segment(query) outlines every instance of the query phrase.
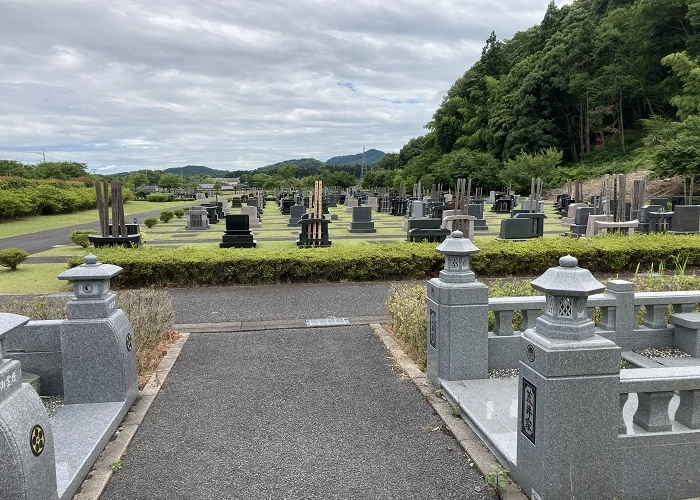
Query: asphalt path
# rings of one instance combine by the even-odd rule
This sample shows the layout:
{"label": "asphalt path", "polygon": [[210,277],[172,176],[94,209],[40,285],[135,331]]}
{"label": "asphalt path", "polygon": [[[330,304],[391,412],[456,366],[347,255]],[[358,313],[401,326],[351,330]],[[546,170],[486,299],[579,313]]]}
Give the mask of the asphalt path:
{"label": "asphalt path", "polygon": [[[13,248],[18,248],[23,250],[30,254],[36,253],[51,249],[53,247],[63,245],[73,245],[69,238],[72,231],[81,229],[90,229],[100,232],[99,220],[94,222],[79,224],[8,237],[0,238],[0,249]],[[162,210],[154,210],[125,216],[126,222],[131,222],[135,218],[140,222],[149,217],[159,217]]]}
{"label": "asphalt path", "polygon": [[444,434],[442,422],[411,381],[402,378],[382,344],[368,326],[341,327],[191,335],[134,438],[102,496],[101,500],[227,499],[487,499],[483,481],[467,461],[454,437]]}
{"label": "asphalt path", "polygon": [[389,290],[392,286],[414,283],[425,285],[426,281],[420,282],[371,282],[349,283],[289,284],[250,286],[206,287],[193,289],[187,288],[169,289],[173,302],[174,324],[214,323],[244,321],[275,321],[293,319],[375,317],[386,315],[385,304]]}

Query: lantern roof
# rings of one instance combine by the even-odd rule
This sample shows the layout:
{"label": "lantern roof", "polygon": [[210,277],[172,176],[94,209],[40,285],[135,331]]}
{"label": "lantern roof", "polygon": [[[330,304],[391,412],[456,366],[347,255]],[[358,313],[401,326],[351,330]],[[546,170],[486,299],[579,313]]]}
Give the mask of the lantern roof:
{"label": "lantern roof", "polygon": [[596,279],[589,270],[578,267],[578,260],[570,254],[559,258],[559,266],[550,268],[537,278],[531,282],[531,286],[535,289],[550,295],[578,297],[587,296],[604,291],[606,287]]}
{"label": "lantern roof", "polygon": [[58,279],[73,281],[100,280],[107,280],[120,273],[123,269],[117,265],[99,263],[96,256],[92,254],[88,254],[84,259],[84,264],[65,271],[58,276]]}
{"label": "lantern roof", "polygon": [[474,245],[470,239],[464,237],[463,232],[456,230],[451,233],[451,237],[445,239],[436,249],[440,253],[448,255],[469,255],[479,252],[479,248]]}

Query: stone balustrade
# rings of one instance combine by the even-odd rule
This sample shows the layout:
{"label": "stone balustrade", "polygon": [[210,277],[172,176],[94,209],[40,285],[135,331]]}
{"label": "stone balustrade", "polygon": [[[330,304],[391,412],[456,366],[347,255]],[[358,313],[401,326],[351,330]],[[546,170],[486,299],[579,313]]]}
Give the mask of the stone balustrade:
{"label": "stone balustrade", "polygon": [[620,401],[621,421],[619,431],[621,435],[634,434],[639,435],[634,426],[628,424],[625,417],[625,406],[634,406],[628,404],[629,395],[637,395],[637,409],[629,408],[628,413],[632,415],[632,422],[647,432],[668,432],[672,431],[683,432],[700,429],[700,366],[678,367],[640,368],[620,370]]}

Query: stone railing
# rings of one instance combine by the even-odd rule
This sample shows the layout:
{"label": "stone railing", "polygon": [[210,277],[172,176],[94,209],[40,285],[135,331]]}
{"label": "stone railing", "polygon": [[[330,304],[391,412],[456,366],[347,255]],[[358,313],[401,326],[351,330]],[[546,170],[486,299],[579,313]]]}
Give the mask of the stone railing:
{"label": "stone railing", "polygon": [[[700,407],[697,403],[700,399],[700,365],[678,368],[670,367],[625,369],[620,371],[620,405],[621,417],[619,433],[626,436],[640,435],[639,429],[648,432],[694,432],[700,434]],[[636,394],[637,405],[628,404],[629,396]]]}
{"label": "stone railing", "polygon": [[[590,296],[586,307],[588,317],[593,318],[597,309],[601,310],[595,333],[616,342],[625,351],[646,348],[666,347],[673,344],[673,327],[668,324],[667,317],[669,307],[675,312],[691,312],[700,302],[700,291],[650,292],[634,292],[634,285],[630,282],[616,280],[608,283],[607,292]],[[489,369],[500,368],[516,368],[518,364],[516,344],[521,333],[530,328],[534,328],[536,319],[541,315],[545,307],[545,296],[529,296],[525,297],[489,298],[488,309],[495,317],[493,329],[489,333]],[[517,331],[513,323],[516,312],[520,313],[522,320]],[[642,305],[646,310],[641,324],[637,323]]]}

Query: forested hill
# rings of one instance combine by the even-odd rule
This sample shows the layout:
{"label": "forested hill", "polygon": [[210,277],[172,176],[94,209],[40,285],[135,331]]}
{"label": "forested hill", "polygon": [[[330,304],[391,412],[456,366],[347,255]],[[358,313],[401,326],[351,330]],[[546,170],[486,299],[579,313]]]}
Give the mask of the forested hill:
{"label": "forested hill", "polygon": [[[354,166],[363,163],[363,153],[358,154],[332,157],[325,162],[328,165],[349,165]],[[364,154],[364,161],[366,165],[372,165],[382,158],[386,153],[383,152],[376,149],[369,149]]]}
{"label": "forested hill", "polygon": [[177,167],[164,169],[162,172],[171,174],[187,176],[214,177],[223,177],[230,172],[228,171],[215,169],[200,165],[189,165],[179,168]]}
{"label": "forested hill", "polygon": [[494,33],[486,42],[479,60],[454,83],[426,127],[429,132],[408,142],[397,155],[386,155],[375,167],[391,183],[398,179],[409,184],[425,176],[424,182],[441,182],[452,186],[456,177],[471,175],[483,177],[482,187],[498,188],[503,179],[491,176],[479,166],[487,163],[495,169],[522,153],[533,155],[548,148],[562,152],[564,164],[586,161],[590,155],[606,149],[624,154],[640,144],[644,122],[651,117],[677,120],[678,106],[691,101],[692,114],[698,114],[700,98],[700,77],[692,75],[700,50],[700,2],[696,0],[577,0],[560,8],[551,2],[541,23],[506,40],[499,40]]}

